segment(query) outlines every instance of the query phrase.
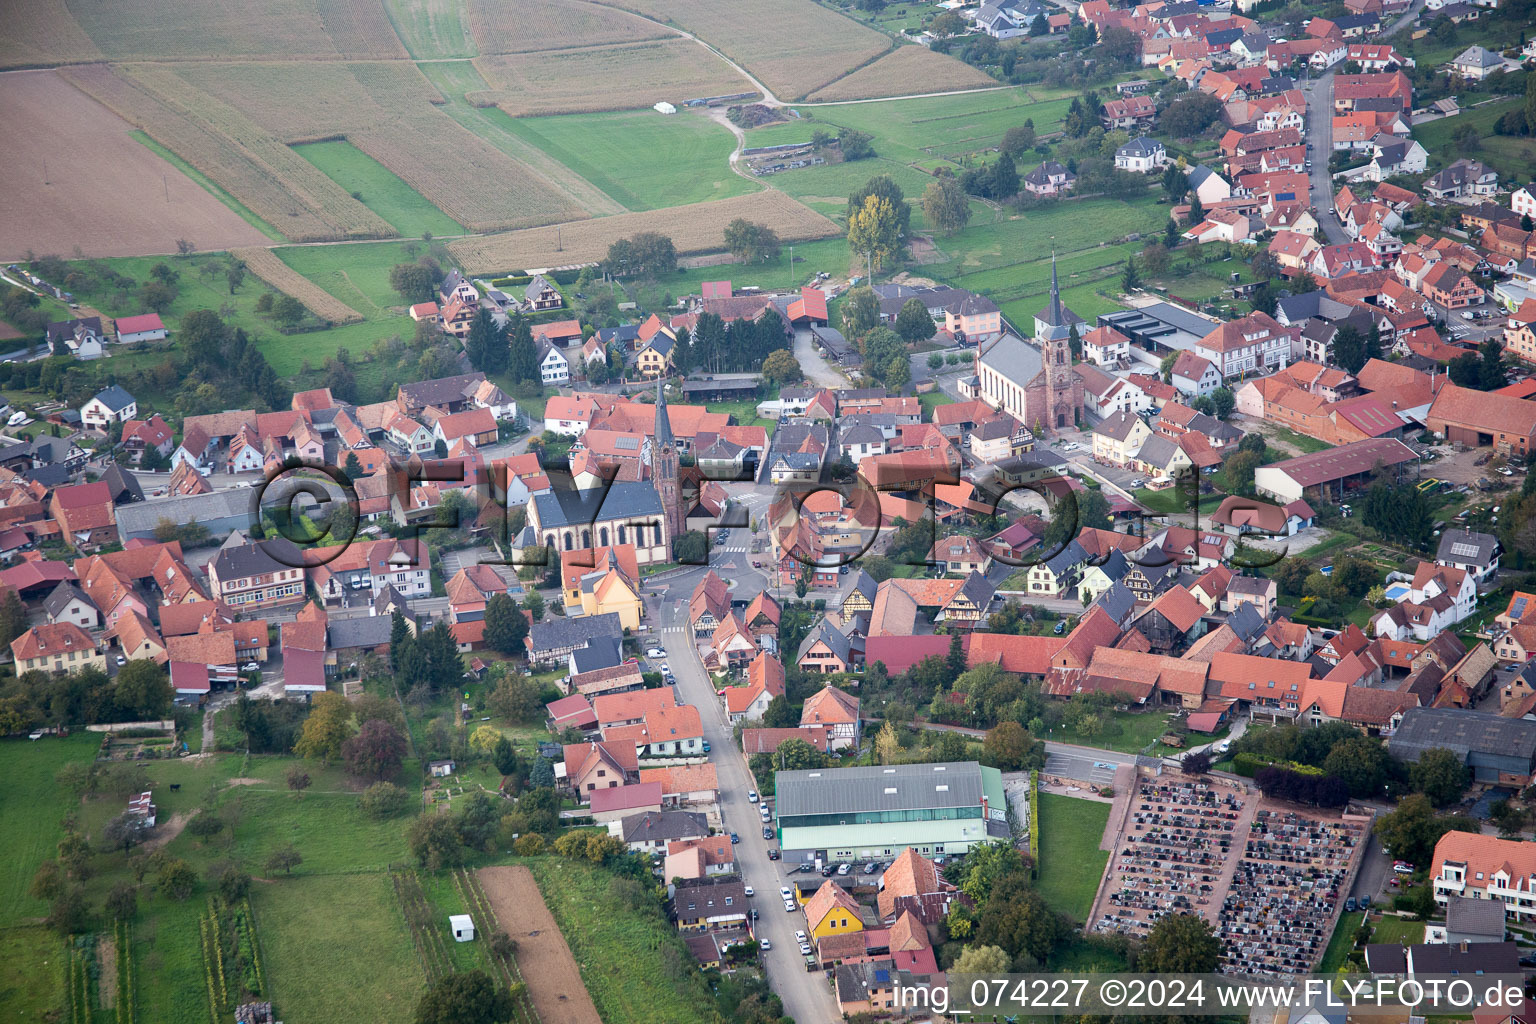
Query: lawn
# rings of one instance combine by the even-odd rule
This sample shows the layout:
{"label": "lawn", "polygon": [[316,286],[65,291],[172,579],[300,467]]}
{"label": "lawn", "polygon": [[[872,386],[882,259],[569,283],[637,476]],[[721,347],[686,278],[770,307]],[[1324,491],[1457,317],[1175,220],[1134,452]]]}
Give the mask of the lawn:
{"label": "lawn", "polygon": [[60,968],[63,961],[62,943],[54,933],[38,928],[2,928],[0,932],[0,1006],[5,1008],[7,1021],[34,1022],[47,1020],[61,1006],[63,990]]}
{"label": "lawn", "polygon": [[284,241],[285,237],[274,227],[213,181],[173,151],[162,145],[140,129],[129,132],[131,137],[154,152],[212,194],[221,202],[274,241]]}
{"label": "lawn", "polygon": [[1168,717],[1166,713],[1154,711],[1150,712],[1112,712],[1104,719],[1101,733],[1090,735],[1070,731],[1058,724],[1046,738],[1052,741],[1131,753],[1139,752],[1156,742],[1168,729]]}
{"label": "lawn", "polygon": [[388,875],[380,872],[283,881],[254,887],[251,896],[272,997],[288,1021],[339,1024],[352,1021],[385,1024],[411,1021],[425,982]]}
{"label": "lawn", "polygon": [[665,971],[658,968],[657,955],[667,953],[662,947],[672,947],[671,956],[663,955],[660,962],[692,963],[678,932],[660,917],[649,917],[610,897],[610,883],[614,875],[585,863],[552,857],[538,857],[528,861],[544,899],[562,931],[581,970],[582,978],[603,1020],[628,1024],[683,1024],[714,1019],[714,1008],[703,999],[699,986],[685,986],[668,978]]}
{"label": "lawn", "polygon": [[295,145],[291,147],[406,237],[417,237],[425,233],[436,235],[455,235],[464,233],[465,229],[399,177],[345,139]]}
{"label": "lawn", "polygon": [[[513,133],[549,155],[632,211],[658,209],[735,196],[756,190],[754,184],[731,170],[729,159],[735,148],[734,136],[722,126],[694,113],[667,116],[648,110],[517,118],[509,121]],[[640,154],[651,154],[650,158],[636,158]]]}
{"label": "lawn", "polygon": [[[1176,485],[1160,490],[1152,490],[1144,488],[1132,492],[1135,500],[1153,512],[1167,515],[1182,514],[1188,511],[1188,501],[1185,489]],[[1204,494],[1199,497],[1199,510],[1203,513],[1212,512],[1219,507],[1226,496],[1218,493]]]}
{"label": "lawn", "polygon": [[48,912],[45,903],[31,899],[26,893],[39,864],[53,856],[62,831],[58,823],[71,806],[73,797],[54,783],[54,775],[66,762],[91,760],[100,746],[100,736],[83,733],[66,738],[46,737],[37,741],[16,739],[0,742],[0,819],[6,826],[0,830],[0,861],[8,866],[0,880],[0,927],[15,924],[23,918],[40,917]]}
{"label": "lawn", "polygon": [[[1494,135],[1494,125],[1504,114],[1522,108],[1524,99],[1516,98],[1488,103],[1452,117],[1439,119],[1415,127],[1412,134],[1430,152],[1429,167],[1433,171],[1464,155],[1486,162],[1507,179],[1523,181],[1536,161],[1536,139]],[[1479,132],[1478,149],[1469,153],[1461,153],[1453,140],[1454,133],[1470,122]]]}
{"label": "lawn", "polygon": [[[407,305],[389,283],[389,274],[393,265],[418,259],[426,248],[419,242],[392,241],[328,246],[299,246],[278,248],[275,253],[289,266],[333,295],[370,319],[403,314]],[[414,332],[415,324],[405,319],[402,330],[408,335]]]}
{"label": "lawn", "polygon": [[[661,309],[667,296],[699,295],[705,281],[729,280],[735,287],[754,286],[766,289],[792,288],[808,284],[815,274],[825,271],[835,279],[846,276],[850,263],[848,244],[841,237],[811,242],[792,246],[794,264],[790,265],[791,246],[784,247],[779,260],[771,263],[755,264],[726,263],[682,270],[675,274],[652,280],[631,282],[623,287],[646,308]],[[841,200],[838,209],[842,210],[847,200]]]}
{"label": "lawn", "polygon": [[1039,797],[1039,858],[1037,888],[1052,908],[1081,923],[1087,919],[1109,855],[1098,848],[1109,816],[1110,804],[1042,793]]}
{"label": "lawn", "polygon": [[1425,922],[1418,920],[1411,920],[1393,915],[1385,915],[1372,922],[1372,943],[1400,943],[1406,945],[1415,945],[1423,942]]}
{"label": "lawn", "polygon": [[[141,915],[135,925],[133,946],[137,976],[137,1007],[140,1020],[157,1024],[208,1024],[209,1011],[203,955],[199,934],[199,917],[206,909],[205,898],[199,894],[179,904],[161,896],[151,901],[141,899]],[[267,963],[266,972],[269,980],[273,978],[273,968]]]}
{"label": "lawn", "polygon": [[1318,975],[1334,974],[1343,964],[1353,946],[1355,933],[1364,919],[1364,912],[1348,912],[1341,916],[1317,970]]}
{"label": "lawn", "polygon": [[760,425],[768,427],[771,432],[774,421],[758,416],[756,410],[758,399],[741,399],[737,400],[706,403],[706,409],[711,412],[730,414],[737,425]]}

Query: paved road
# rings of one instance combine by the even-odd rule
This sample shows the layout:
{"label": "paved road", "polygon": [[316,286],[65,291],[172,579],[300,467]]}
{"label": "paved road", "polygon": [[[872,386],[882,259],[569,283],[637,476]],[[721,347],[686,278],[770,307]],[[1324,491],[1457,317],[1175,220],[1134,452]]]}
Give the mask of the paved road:
{"label": "paved road", "polygon": [[763,841],[758,811],[746,796],[756,786],[734,742],[732,732],[695,649],[687,625],[687,596],[704,571],[702,567],[669,579],[665,596],[651,604],[649,612],[661,626],[663,645],[676,678],[679,698],[699,708],[705,738],[710,743],[720,791],[720,810],[725,827],[741,836],[736,850],[737,866],[745,882],[756,889],[757,935],[770,941],[773,948],[762,956],[771,986],[783,1001],[785,1013],[800,1024],[826,1024],[842,1017],[829,987],[820,973],[807,973],[793,933],[806,927],[803,914],[785,912],[778,897],[778,888],[789,883],[781,862],[769,861],[766,851],[777,843]]}
{"label": "paved road", "polygon": [[809,383],[822,387],[837,389],[847,387],[849,383],[846,377],[828,363],[812,339],[811,333],[806,330],[796,330],[794,338],[793,353]]}
{"label": "paved road", "polygon": [[1307,102],[1307,124],[1305,132],[1313,147],[1309,154],[1313,164],[1310,180],[1312,205],[1316,207],[1316,216],[1330,244],[1339,244],[1350,241],[1336,215],[1327,212],[1333,207],[1333,185],[1329,170],[1329,158],[1333,150],[1332,110],[1334,72],[1330,71],[1306,82],[1301,87]]}

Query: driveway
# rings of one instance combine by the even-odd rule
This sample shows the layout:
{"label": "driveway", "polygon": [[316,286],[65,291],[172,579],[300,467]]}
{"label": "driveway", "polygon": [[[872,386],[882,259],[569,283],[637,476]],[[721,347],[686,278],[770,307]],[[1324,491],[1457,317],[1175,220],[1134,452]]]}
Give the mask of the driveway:
{"label": "driveway", "polygon": [[780,886],[790,884],[791,877],[821,881],[814,876],[784,874],[783,863],[769,860],[767,851],[778,844],[761,839],[761,825],[756,806],[748,801],[747,793],[757,787],[734,740],[710,680],[699,659],[687,625],[687,597],[703,572],[703,567],[670,580],[665,599],[653,603],[648,613],[661,625],[662,642],[676,678],[679,699],[699,708],[704,737],[710,743],[719,786],[721,817],[725,828],[738,834],[741,840],[735,848],[738,872],[758,892],[753,902],[758,912],[757,935],[770,941],[773,948],[762,956],[770,986],[783,1000],[785,1015],[803,1024],[837,1021],[842,1016],[822,973],[807,973],[793,933],[806,927],[803,913],[787,913],[777,897]]}
{"label": "driveway", "polygon": [[796,330],[794,337],[793,353],[809,383],[822,387],[836,389],[848,386],[848,379],[828,363],[814,342],[811,333],[805,330]]}

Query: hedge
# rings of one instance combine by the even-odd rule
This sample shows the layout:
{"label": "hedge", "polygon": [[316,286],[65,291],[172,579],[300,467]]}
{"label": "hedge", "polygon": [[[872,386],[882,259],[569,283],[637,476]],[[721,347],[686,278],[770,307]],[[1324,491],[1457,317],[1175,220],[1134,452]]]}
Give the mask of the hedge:
{"label": "hedge", "polygon": [[1040,829],[1038,791],[1038,770],[1031,769],[1029,779],[1029,850],[1033,863],[1032,872],[1038,877],[1039,865],[1039,833]]}

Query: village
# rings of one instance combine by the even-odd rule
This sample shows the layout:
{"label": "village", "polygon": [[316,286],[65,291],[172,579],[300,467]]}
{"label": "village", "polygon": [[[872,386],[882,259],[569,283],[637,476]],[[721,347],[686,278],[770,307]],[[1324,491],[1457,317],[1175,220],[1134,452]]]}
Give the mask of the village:
{"label": "village", "polygon": [[[978,977],[1039,972],[1219,973],[1247,983],[1333,973],[1522,975],[1536,966],[1536,533],[1536,182],[1529,181],[1536,106],[1529,0],[1348,0],[1324,7],[1187,0],[987,3],[858,4],[842,14],[928,61],[947,54],[966,90],[856,100],[923,103],[911,143],[837,124],[836,81],[796,109],[767,90],[642,105],[658,123],[707,118],[735,127],[729,171],[832,225],[821,236],[764,212],[710,229],[710,242],[621,206],[578,224],[314,246],[379,249],[347,274],[294,269],[347,255],[196,252],[134,257],[145,283],[112,284],[111,259],[5,255],[0,425],[0,641],[0,813],[15,823],[9,896],[0,895],[0,1000],[70,1020],[344,1021],[357,1011],[329,971],[354,970],[380,993],[379,1020],[447,1021],[433,1006],[480,1001],[487,1022],[937,1020],[909,994]],[[1054,115],[961,155],[925,118],[1049,59],[1046,50],[1083,54]],[[1137,219],[1088,245],[1073,231],[1122,193]],[[1443,1019],[1536,1024],[1532,1002]],[[1296,1006],[1289,1024],[1343,1024],[1333,1007]],[[317,939],[357,947],[331,968],[314,958]]]}

